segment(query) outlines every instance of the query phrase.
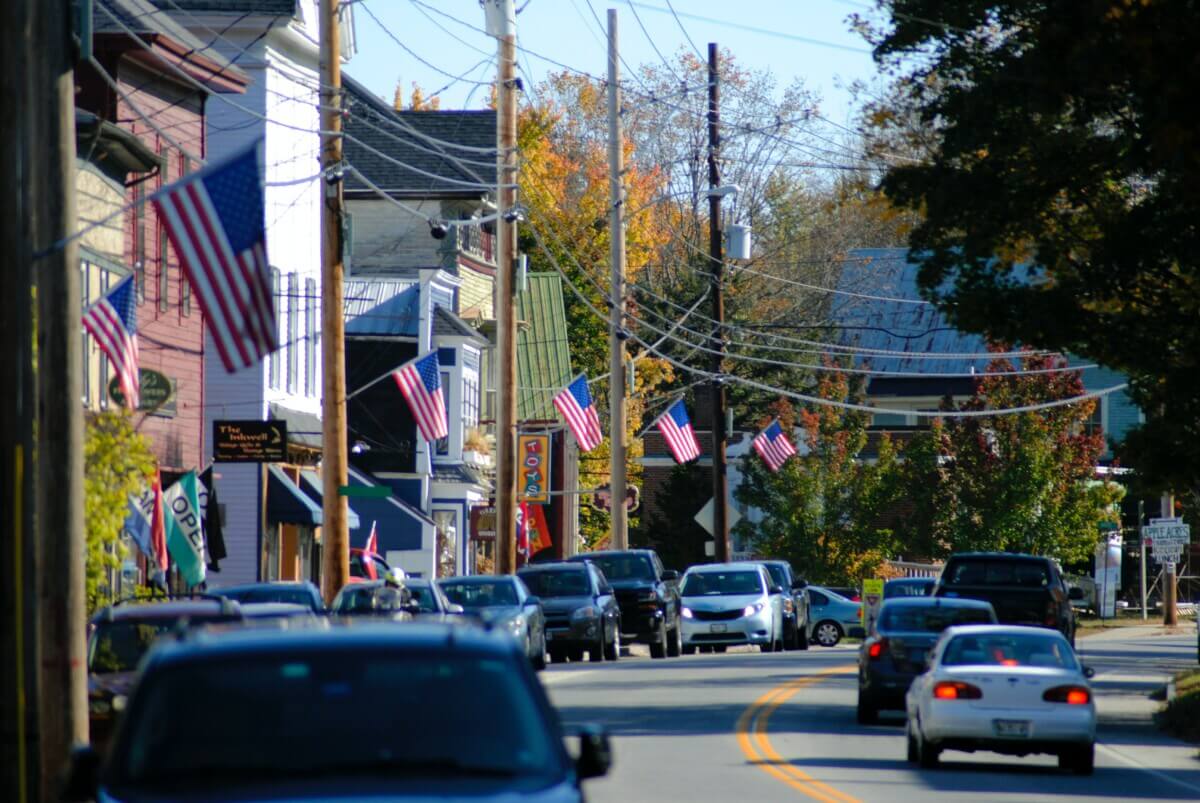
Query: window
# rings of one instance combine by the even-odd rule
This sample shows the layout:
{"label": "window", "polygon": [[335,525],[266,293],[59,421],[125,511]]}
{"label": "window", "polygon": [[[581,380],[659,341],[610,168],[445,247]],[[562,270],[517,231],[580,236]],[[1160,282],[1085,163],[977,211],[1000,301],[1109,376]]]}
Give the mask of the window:
{"label": "window", "polygon": [[433,510],[433,517],[436,529],[437,548],[436,546],[437,577],[451,577],[456,574],[457,560],[457,546],[456,511],[450,510]]}
{"label": "window", "polygon": [[287,388],[289,392],[296,393],[299,388],[298,362],[299,352],[297,340],[299,319],[298,309],[299,297],[299,275],[293,272],[288,274],[287,287],[288,294],[287,303],[286,346],[287,352]]}
{"label": "window", "polygon": [[[442,372],[440,376],[441,390],[443,394],[443,400],[447,415],[448,430],[449,430],[450,410],[452,405],[450,390],[451,386],[450,381],[450,374],[447,372]],[[438,440],[435,445],[435,452],[437,455],[444,456],[449,454],[449,436]]]}
{"label": "window", "polygon": [[133,266],[135,274],[135,291],[137,303],[141,304],[145,302],[146,277],[145,272],[146,247],[145,240],[145,213],[146,203],[143,183],[136,183],[133,188],[134,218],[133,241]]}
{"label": "window", "polygon": [[[282,314],[282,307],[280,273],[278,269],[270,268],[271,288],[277,323]],[[280,351],[277,349],[270,354],[268,372],[268,383],[270,388],[276,389],[280,387]]]}
{"label": "window", "polygon": [[[158,306],[159,312],[166,312],[168,308],[169,292],[169,269],[168,240],[165,224],[160,220],[158,227]],[[165,186],[169,181],[169,175],[168,162],[166,158],[166,150],[160,143],[158,153],[163,162],[159,180],[159,187]]]}
{"label": "window", "polygon": [[316,287],[316,281],[311,278],[307,278],[305,284],[305,396],[316,396],[316,365],[317,355],[316,349],[318,301]]}
{"label": "window", "polygon": [[907,422],[907,416],[902,414],[892,413],[875,413],[873,419],[873,426],[904,426]]}
{"label": "window", "polygon": [[464,428],[470,429],[478,426],[479,414],[480,396],[478,378],[472,374],[465,374],[463,382],[462,416]]}
{"label": "window", "polygon": [[[180,307],[181,315],[186,316],[190,316],[191,312],[191,302],[192,290],[189,282],[181,266],[179,279],[180,289]],[[186,155],[180,154],[180,177],[188,174],[192,171],[191,160]]]}
{"label": "window", "polygon": [[1096,399],[1094,408],[1089,418],[1084,424],[1083,428],[1086,435],[1104,435],[1106,431],[1105,423],[1106,403],[1107,399],[1103,398]]}
{"label": "window", "polygon": [[[108,409],[108,396],[109,368],[107,356],[101,350],[100,355],[99,385],[97,389],[99,397],[99,405],[101,410]],[[110,276],[106,271],[101,271],[100,276],[100,284],[98,295],[103,295],[109,290],[110,280]]]}
{"label": "window", "polygon": [[[81,328],[82,358],[82,400],[85,406],[90,403],[90,365],[89,354],[90,338],[86,331]],[[87,261],[80,261],[80,281],[82,310],[86,311],[90,303],[90,281],[91,267]]]}

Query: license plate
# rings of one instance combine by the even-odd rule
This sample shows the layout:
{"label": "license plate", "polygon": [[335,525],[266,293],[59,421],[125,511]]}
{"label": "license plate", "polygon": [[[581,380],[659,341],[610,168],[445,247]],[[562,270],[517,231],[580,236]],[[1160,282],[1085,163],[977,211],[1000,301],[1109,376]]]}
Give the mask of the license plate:
{"label": "license plate", "polygon": [[710,627],[710,633],[726,633],[728,625],[724,624],[712,624]]}
{"label": "license plate", "polygon": [[995,719],[993,722],[994,730],[997,736],[1013,738],[1028,738],[1030,731],[1030,721],[1016,720]]}

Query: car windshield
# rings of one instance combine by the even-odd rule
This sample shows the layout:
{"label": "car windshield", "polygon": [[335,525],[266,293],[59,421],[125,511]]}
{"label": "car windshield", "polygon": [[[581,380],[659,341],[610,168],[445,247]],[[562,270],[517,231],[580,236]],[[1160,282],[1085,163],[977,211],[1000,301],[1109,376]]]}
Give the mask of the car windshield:
{"label": "car windshield", "polygon": [[390,612],[402,609],[410,595],[407,589],[390,586],[346,586],[338,595],[332,608],[335,614],[356,614]]}
{"label": "car windshield", "polygon": [[570,570],[558,571],[537,571],[520,574],[521,578],[527,585],[533,594],[539,597],[544,598],[579,596],[588,596],[591,592],[586,571]]}
{"label": "car windshield", "polygon": [[433,588],[429,585],[411,585],[407,587],[411,594],[412,599],[419,607],[420,612],[425,613],[436,613],[442,611],[438,600]]}
{"label": "car windshield", "polygon": [[932,586],[932,582],[924,581],[892,581],[884,585],[884,598],[907,597],[921,597],[929,595]]}
{"label": "car windshield", "polygon": [[987,608],[932,605],[884,605],[877,628],[882,632],[939,633],[949,626],[993,623],[993,618]]}
{"label": "car windshield", "polygon": [[740,571],[720,572],[706,571],[687,575],[681,593],[684,597],[722,595],[745,595],[760,594],[764,590],[760,575],[752,571]]}
{"label": "car windshield", "polygon": [[1043,588],[1049,586],[1050,578],[1046,564],[1040,561],[1018,560],[965,559],[955,562],[943,578],[942,583],[952,586],[1014,586],[1034,588]]}
{"label": "car windshield", "polygon": [[478,609],[496,606],[514,606],[518,604],[517,593],[510,581],[496,581],[494,582],[448,582],[440,585],[443,592],[451,602],[462,606],[466,609]]}
{"label": "car windshield", "polygon": [[469,654],[398,655],[357,650],[329,650],[189,662],[166,668],[150,677],[127,712],[124,735],[111,758],[109,782],[115,788],[140,785],[176,789],[194,785],[320,777],[381,776],[396,779],[395,792],[404,793],[406,779],[489,777],[535,780],[543,784],[566,774],[560,740],[549,711],[539,704],[525,678],[510,659]]}
{"label": "car windshield", "polygon": [[103,622],[98,624],[89,644],[89,671],[95,673],[108,673],[125,672],[134,670],[144,654],[159,635],[171,629],[175,623],[173,619],[163,618],[150,621],[123,621]]}
{"label": "car windshield", "polygon": [[215,590],[214,593],[241,603],[285,603],[303,605],[307,607],[312,607],[313,599],[310,593],[303,588],[285,587],[274,588],[268,587],[255,587],[257,588],[227,590]]}
{"label": "car windshield", "polygon": [[641,555],[603,555],[588,558],[599,567],[604,575],[610,582],[630,580],[654,580],[654,571],[649,559]]}
{"label": "car windshield", "polygon": [[787,579],[786,571],[783,566],[776,564],[764,564],[771,577],[774,584],[778,585],[786,590],[790,585]]}
{"label": "car windshield", "polygon": [[1068,644],[1064,639],[1044,635],[996,633],[996,634],[962,635],[954,637],[946,646],[943,652],[941,663],[948,666],[973,665],[991,665],[1009,667],[1021,666],[1072,669],[1077,668],[1076,661]]}

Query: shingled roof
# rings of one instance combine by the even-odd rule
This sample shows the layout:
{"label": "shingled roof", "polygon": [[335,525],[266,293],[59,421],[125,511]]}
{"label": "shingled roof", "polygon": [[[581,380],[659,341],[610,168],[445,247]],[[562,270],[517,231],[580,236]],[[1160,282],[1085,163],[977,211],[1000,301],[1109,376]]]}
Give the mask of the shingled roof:
{"label": "shingled roof", "polygon": [[[184,58],[198,57],[208,61],[208,65],[196,65],[198,74],[193,76],[204,83],[208,72],[213,77],[219,76],[244,86],[249,80],[247,75],[234,65],[211,44],[204,42],[171,17],[161,2],[157,5],[149,0],[103,0],[93,7],[93,29],[95,34],[116,34],[127,36],[126,28],[144,40],[166,37],[183,51],[178,55]],[[184,0],[171,0],[181,7],[186,7]]]}
{"label": "shingled roof", "polygon": [[295,14],[298,0],[155,0],[156,4],[167,9],[173,8],[192,13],[249,13],[279,16],[291,16]]}
{"label": "shingled roof", "polygon": [[[459,110],[397,111],[349,76],[343,75],[347,110],[345,158],[373,183],[393,196],[413,198],[480,198],[486,191],[468,184],[495,184],[496,174],[492,154],[456,150],[433,141],[440,140],[480,148],[495,148],[496,116],[494,110]],[[346,192],[364,194],[372,191],[351,172],[346,179]]]}

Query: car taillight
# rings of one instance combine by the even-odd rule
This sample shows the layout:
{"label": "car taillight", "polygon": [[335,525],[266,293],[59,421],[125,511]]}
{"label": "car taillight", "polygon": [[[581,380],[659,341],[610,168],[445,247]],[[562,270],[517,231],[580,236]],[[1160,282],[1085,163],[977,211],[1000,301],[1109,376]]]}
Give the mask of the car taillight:
{"label": "car taillight", "polygon": [[1047,603],[1045,619],[1045,625],[1052,628],[1057,627],[1058,623],[1057,611],[1057,607],[1054,600],[1051,600]]}
{"label": "car taillight", "polygon": [[1085,705],[1091,702],[1091,694],[1089,689],[1079,686],[1061,686],[1048,689],[1043,695],[1043,699],[1048,702],[1061,703],[1072,705]]}
{"label": "car taillight", "polygon": [[887,640],[882,638],[868,645],[868,657],[873,660],[879,659],[887,647]]}
{"label": "car taillight", "polygon": [[944,700],[981,699],[982,693],[978,687],[968,683],[957,681],[945,681],[935,684],[933,691],[934,699]]}

